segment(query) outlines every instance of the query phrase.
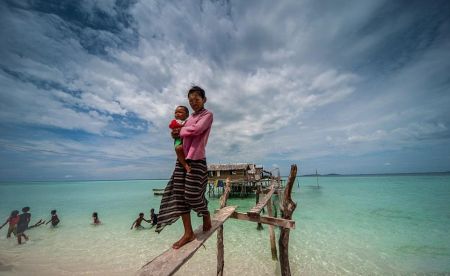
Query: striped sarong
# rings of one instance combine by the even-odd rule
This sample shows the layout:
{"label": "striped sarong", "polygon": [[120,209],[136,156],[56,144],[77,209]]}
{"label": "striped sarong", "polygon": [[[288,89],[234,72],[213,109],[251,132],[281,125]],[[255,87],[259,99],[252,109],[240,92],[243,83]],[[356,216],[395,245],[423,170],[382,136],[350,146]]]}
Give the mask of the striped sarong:
{"label": "striped sarong", "polygon": [[205,193],[208,181],[207,168],[206,160],[186,160],[191,167],[191,172],[187,173],[179,161],[177,160],[173,173],[165,189],[160,205],[160,207],[156,232],[161,232],[165,226],[173,223],[183,214],[189,213],[191,209],[197,212],[198,216],[204,216],[209,214],[208,207],[207,209],[208,202],[205,197]]}

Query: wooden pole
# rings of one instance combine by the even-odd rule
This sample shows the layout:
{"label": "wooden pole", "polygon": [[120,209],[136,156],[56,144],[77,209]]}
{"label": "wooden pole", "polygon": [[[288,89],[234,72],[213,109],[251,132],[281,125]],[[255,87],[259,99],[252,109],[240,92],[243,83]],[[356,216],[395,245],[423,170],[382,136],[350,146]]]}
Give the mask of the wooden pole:
{"label": "wooden pole", "polygon": [[[295,165],[291,165],[291,169],[287,184],[285,188],[282,204],[283,209],[282,210],[282,218],[290,220],[294,211],[296,207],[296,203],[292,201],[291,195],[292,189],[293,184],[295,180],[297,172],[297,166]],[[290,268],[288,251],[289,243],[289,239],[290,229],[282,228],[281,226],[280,231],[280,235],[279,242],[281,275],[284,276],[291,276]]]}
{"label": "wooden pole", "polygon": [[[269,226],[269,231],[271,250],[272,256],[272,260],[278,261],[276,245],[275,236],[274,226],[270,225]],[[273,216],[272,207],[272,201],[270,198],[267,204],[268,214],[269,218]]]}
{"label": "wooden pole", "polygon": [[[223,233],[223,225],[221,225],[217,231],[217,276],[223,276],[224,262],[224,254]],[[225,207],[226,205],[230,190],[230,180],[228,177],[226,180],[226,184],[224,188],[224,192],[220,200],[220,207],[221,209]]]}
{"label": "wooden pole", "polygon": [[[261,186],[258,186],[256,193],[256,206],[259,202],[259,198],[261,191]],[[263,230],[263,228],[262,224],[258,222],[257,226],[257,230]]]}

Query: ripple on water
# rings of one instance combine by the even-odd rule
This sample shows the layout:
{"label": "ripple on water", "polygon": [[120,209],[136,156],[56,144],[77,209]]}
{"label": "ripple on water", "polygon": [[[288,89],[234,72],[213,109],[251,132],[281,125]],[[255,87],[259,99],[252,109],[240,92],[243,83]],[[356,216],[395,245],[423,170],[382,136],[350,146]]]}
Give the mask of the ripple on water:
{"label": "ripple on water", "polygon": [[441,247],[425,245],[418,246],[412,245],[404,245],[406,246],[401,246],[396,248],[396,249],[399,253],[415,255],[420,255],[439,256],[450,256],[450,248],[446,247]]}

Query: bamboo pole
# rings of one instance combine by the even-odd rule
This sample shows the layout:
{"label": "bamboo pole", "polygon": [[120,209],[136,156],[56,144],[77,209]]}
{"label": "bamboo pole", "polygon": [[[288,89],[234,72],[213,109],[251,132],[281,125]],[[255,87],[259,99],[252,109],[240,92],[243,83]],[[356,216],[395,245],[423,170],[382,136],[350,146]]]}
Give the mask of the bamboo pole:
{"label": "bamboo pole", "polygon": [[[223,276],[224,262],[224,254],[223,233],[223,225],[221,225],[217,231],[217,276]],[[228,177],[226,180],[226,184],[224,190],[224,192],[220,200],[220,207],[221,209],[225,207],[226,205],[230,190],[230,180]]]}
{"label": "bamboo pole", "polygon": [[[295,180],[297,172],[297,166],[295,165],[291,165],[291,169],[287,184],[286,185],[282,202],[283,209],[282,210],[282,218],[290,220],[294,211],[296,207],[296,203],[292,201],[291,195],[292,189],[293,184]],[[290,229],[280,228],[279,246],[280,252],[279,256],[280,258],[281,276],[291,276],[290,268],[288,251],[289,243],[289,239]]]}

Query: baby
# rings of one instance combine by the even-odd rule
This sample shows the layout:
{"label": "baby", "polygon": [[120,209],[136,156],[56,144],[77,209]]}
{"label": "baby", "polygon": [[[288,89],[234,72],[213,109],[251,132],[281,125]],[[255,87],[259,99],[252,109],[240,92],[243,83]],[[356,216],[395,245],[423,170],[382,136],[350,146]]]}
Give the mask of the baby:
{"label": "baby", "polygon": [[[172,120],[169,125],[169,128],[174,129],[180,128],[183,127],[185,122],[189,115],[189,111],[187,107],[183,106],[178,106],[175,110],[175,119]],[[190,172],[192,168],[188,165],[186,161],[181,138],[175,138],[174,140],[174,144],[175,150],[178,160],[184,168],[185,168],[186,172]]]}

